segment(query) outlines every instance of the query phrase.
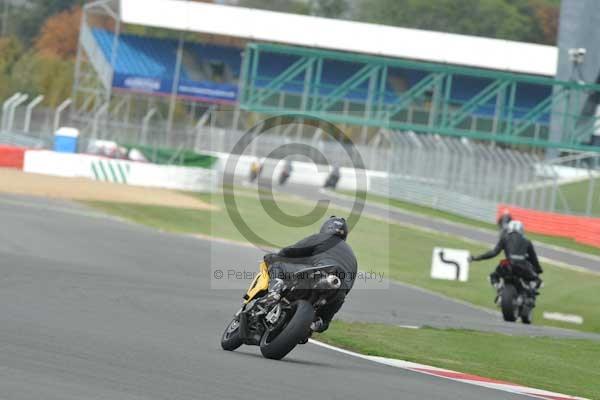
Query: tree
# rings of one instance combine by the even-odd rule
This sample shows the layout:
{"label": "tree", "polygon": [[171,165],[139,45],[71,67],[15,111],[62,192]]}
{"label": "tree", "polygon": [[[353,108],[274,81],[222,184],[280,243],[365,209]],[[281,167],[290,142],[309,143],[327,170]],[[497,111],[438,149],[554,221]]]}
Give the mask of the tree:
{"label": "tree", "polygon": [[540,1],[534,1],[535,17],[540,27],[542,34],[543,43],[551,45],[556,45],[557,41],[559,20],[560,16],[560,9],[559,5],[546,4]]}
{"label": "tree", "polygon": [[240,0],[239,5],[243,7],[254,8],[275,11],[306,15],[310,14],[310,5],[308,2],[300,0],[288,0],[284,1],[278,0]]}
{"label": "tree", "polygon": [[77,51],[81,14],[81,8],[77,6],[69,10],[63,11],[48,18],[42,27],[41,32],[35,43],[35,47],[41,56],[48,57],[57,57],[61,59],[73,59],[76,55]]}
{"label": "tree", "polygon": [[0,100],[3,100],[11,94],[12,87],[11,76],[12,70],[14,69],[14,65],[22,53],[22,46],[19,40],[14,37],[2,37],[0,40]]}
{"label": "tree", "polygon": [[16,33],[23,42],[29,44],[37,38],[44,23],[47,18],[62,11],[69,9],[77,5],[82,6],[85,0],[44,0],[42,1],[33,1],[29,3],[30,5],[20,7],[18,11],[13,16],[15,20],[14,24]]}
{"label": "tree", "polygon": [[522,14],[517,7],[504,0],[438,0],[434,2],[418,0],[362,0],[359,6],[359,19],[371,22],[404,27],[498,38],[513,40],[522,40],[530,35],[530,28],[533,22],[530,16]]}
{"label": "tree", "polygon": [[70,96],[73,82],[74,62],[70,60],[64,60],[54,57],[42,57],[33,51],[29,51],[22,56],[14,66],[12,73],[10,77],[11,81],[11,92],[19,91],[27,93],[33,96],[40,94],[44,94],[45,98],[43,103],[55,108],[61,101]]}
{"label": "tree", "polygon": [[350,8],[347,0],[311,0],[311,14],[314,15],[329,18],[341,18],[347,16]]}
{"label": "tree", "polygon": [[0,37],[0,73],[9,73],[13,65],[21,55],[23,47],[19,40],[15,37],[8,36],[10,37]]}

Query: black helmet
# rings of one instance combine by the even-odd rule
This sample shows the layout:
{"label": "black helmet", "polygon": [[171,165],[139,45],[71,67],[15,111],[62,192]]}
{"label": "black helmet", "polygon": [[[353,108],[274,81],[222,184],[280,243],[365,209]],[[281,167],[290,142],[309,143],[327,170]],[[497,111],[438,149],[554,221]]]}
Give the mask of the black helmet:
{"label": "black helmet", "polygon": [[324,222],[320,229],[320,233],[326,233],[338,236],[339,237],[344,240],[346,240],[348,233],[348,227],[345,219],[340,217],[331,216],[328,220]]}
{"label": "black helmet", "polygon": [[504,209],[503,213],[499,219],[498,220],[498,227],[501,229],[505,229],[507,228],[509,223],[512,221],[512,217],[508,209]]}

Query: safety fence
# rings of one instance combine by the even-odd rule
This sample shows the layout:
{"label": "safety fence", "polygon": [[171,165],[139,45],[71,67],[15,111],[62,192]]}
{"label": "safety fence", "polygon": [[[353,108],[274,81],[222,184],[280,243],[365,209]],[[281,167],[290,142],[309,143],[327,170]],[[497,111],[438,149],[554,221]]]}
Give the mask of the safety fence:
{"label": "safety fence", "polygon": [[485,222],[493,222],[496,214],[497,203],[485,200],[442,188],[430,185],[425,182],[420,182],[410,179],[398,176],[381,177],[371,176],[369,180],[369,189],[371,193],[393,199],[396,199],[425,206]]}
{"label": "safety fence", "polygon": [[[394,178],[388,186],[400,186],[386,191],[393,195],[410,189],[412,201],[431,206],[432,191],[438,193],[433,198],[440,199],[448,193],[486,205],[499,203],[551,212],[600,217],[599,156],[595,153],[576,153],[554,160],[544,160],[542,154],[461,138],[454,138],[403,131],[380,130],[354,140],[343,136],[339,137],[299,124],[279,127],[253,138],[249,131],[231,129],[232,121],[236,119],[235,111],[210,110],[196,113],[194,118],[182,120],[168,136],[158,113],[141,115],[137,119],[130,115],[122,116],[118,113],[127,108],[118,104],[110,109],[110,119],[98,114],[85,121],[73,120],[60,110],[33,108],[29,123],[25,103],[12,112],[12,103],[6,109],[4,126],[12,125],[12,131],[0,133],[0,142],[30,148],[49,148],[52,143],[52,126],[69,124],[80,129],[80,149],[85,149],[88,140],[106,139],[143,147],[151,154],[158,154],[164,146],[173,149],[180,155],[193,148],[196,152],[230,152],[235,145],[248,140],[248,153],[256,157],[266,157],[271,149],[293,143],[305,145],[313,149],[314,154],[325,154],[329,164],[348,168],[362,166],[367,170],[385,172]],[[451,212],[463,215],[464,207],[458,203]],[[175,165],[181,157],[168,157]],[[481,218],[484,213],[478,212],[471,217]],[[240,120],[249,117],[242,112]],[[405,193],[401,199],[408,199]]]}

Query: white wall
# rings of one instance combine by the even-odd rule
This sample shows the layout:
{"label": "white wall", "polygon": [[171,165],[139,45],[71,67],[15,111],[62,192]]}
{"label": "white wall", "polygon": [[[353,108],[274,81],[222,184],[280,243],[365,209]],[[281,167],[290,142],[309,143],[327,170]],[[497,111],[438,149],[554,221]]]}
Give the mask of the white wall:
{"label": "white wall", "polygon": [[103,181],[139,186],[154,187],[181,190],[209,192],[213,192],[217,189],[218,178],[217,171],[209,169],[160,165],[122,160],[116,160],[91,155],[60,153],[49,151],[40,151],[30,150],[25,153],[24,166],[24,171],[34,173],[66,177],[80,177]]}

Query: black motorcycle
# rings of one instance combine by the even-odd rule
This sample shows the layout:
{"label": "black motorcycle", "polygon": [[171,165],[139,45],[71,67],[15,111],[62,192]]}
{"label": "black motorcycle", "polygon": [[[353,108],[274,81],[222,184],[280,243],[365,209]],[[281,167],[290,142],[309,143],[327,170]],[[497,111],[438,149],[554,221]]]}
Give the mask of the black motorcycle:
{"label": "black motorcycle", "polygon": [[222,336],[221,345],[224,350],[233,351],[243,344],[260,346],[260,350],[264,357],[278,360],[283,358],[299,344],[307,341],[311,334],[311,325],[315,318],[316,312],[334,297],[341,285],[341,280],[335,274],[336,266],[329,266],[307,267],[296,272],[287,280],[278,282],[279,287],[274,287],[269,291],[269,277],[267,265],[263,262],[260,266],[260,272],[253,281],[244,298],[244,304],[231,321]]}
{"label": "black motorcycle", "polygon": [[536,294],[536,290],[531,288],[527,282],[513,273],[513,268],[508,260],[502,260],[497,270],[500,280],[495,286],[499,292],[495,303],[501,308],[504,320],[510,322],[514,322],[520,318],[523,324],[531,324],[532,320],[533,309],[535,306]]}
{"label": "black motorcycle", "polygon": [[328,189],[335,190],[337,186],[338,182],[340,178],[340,172],[338,167],[335,167],[332,171],[328,176],[325,182],[323,188]]}
{"label": "black motorcycle", "polygon": [[280,175],[278,181],[279,185],[281,186],[285,184],[291,175],[289,171],[285,170],[283,170]]}

